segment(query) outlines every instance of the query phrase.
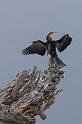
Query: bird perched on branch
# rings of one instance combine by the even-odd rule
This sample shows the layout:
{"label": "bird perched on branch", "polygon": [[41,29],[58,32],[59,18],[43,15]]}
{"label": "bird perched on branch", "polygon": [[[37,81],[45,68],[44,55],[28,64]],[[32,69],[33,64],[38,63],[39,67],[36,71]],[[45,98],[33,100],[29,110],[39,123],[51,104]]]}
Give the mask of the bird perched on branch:
{"label": "bird perched on branch", "polygon": [[45,54],[47,50],[47,55],[50,54],[51,56],[52,61],[54,58],[56,62],[58,62],[56,63],[61,65],[64,66],[66,65],[62,62],[62,60],[58,58],[60,57],[58,57],[56,49],[58,49],[59,52],[61,52],[65,50],[70,44],[72,40],[72,38],[68,35],[70,34],[66,34],[58,40],[54,40],[53,41],[52,36],[55,32],[52,32],[48,33],[48,34],[46,38],[46,40],[48,41],[44,42],[40,40],[34,41],[33,40],[32,45],[29,46],[23,50],[22,49],[22,54],[26,55],[33,54],[37,54],[42,56],[45,55]]}

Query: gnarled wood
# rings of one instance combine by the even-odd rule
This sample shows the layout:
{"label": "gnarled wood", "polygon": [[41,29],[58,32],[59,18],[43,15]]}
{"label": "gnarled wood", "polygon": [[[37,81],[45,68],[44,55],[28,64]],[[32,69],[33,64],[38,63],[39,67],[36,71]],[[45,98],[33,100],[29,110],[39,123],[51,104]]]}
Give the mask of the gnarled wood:
{"label": "gnarled wood", "polygon": [[47,109],[53,104],[55,103],[55,97],[58,93],[62,91],[61,89],[58,89],[58,86],[61,79],[64,78],[64,72],[60,69],[63,68],[56,64],[55,61],[50,59],[49,62],[48,67],[46,70],[42,71],[37,69],[37,67],[34,67],[32,71],[27,71],[25,70],[20,73],[19,72],[16,76],[16,79],[12,81],[4,88],[0,90],[0,120],[6,122],[14,122],[20,124],[35,124],[35,116],[38,115],[44,120],[46,117],[45,113],[43,112]]}

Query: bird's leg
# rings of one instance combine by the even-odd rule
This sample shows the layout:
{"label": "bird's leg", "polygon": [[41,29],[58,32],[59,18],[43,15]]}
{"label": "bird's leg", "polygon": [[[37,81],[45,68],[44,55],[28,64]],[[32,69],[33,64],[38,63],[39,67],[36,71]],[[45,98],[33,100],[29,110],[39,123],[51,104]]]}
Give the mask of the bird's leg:
{"label": "bird's leg", "polygon": [[47,57],[49,53],[49,52],[47,49]]}

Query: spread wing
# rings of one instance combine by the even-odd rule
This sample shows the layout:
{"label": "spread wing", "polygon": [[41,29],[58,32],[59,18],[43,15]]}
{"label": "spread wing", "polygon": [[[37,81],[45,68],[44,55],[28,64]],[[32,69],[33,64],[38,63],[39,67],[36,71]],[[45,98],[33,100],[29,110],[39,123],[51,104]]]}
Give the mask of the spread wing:
{"label": "spread wing", "polygon": [[43,56],[45,54],[47,46],[46,47],[46,43],[45,43],[40,40],[36,40],[38,41],[34,41],[32,42],[33,44],[23,50],[22,49],[22,54],[26,55],[31,54],[38,54]]}
{"label": "spread wing", "polygon": [[63,51],[71,44],[72,38],[68,35],[70,34],[65,34],[61,39],[56,41],[56,47],[60,53],[61,52]]}

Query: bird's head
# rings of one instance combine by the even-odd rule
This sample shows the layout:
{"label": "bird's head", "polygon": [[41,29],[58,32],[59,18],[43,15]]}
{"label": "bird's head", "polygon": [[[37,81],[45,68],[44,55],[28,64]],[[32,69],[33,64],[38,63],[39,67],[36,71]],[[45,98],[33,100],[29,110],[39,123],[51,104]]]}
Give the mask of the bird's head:
{"label": "bird's head", "polygon": [[47,41],[52,41],[52,38],[53,34],[57,33],[55,32],[49,32],[46,38]]}

